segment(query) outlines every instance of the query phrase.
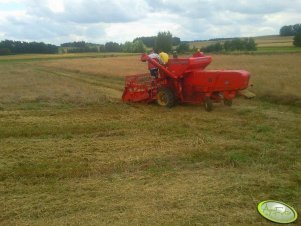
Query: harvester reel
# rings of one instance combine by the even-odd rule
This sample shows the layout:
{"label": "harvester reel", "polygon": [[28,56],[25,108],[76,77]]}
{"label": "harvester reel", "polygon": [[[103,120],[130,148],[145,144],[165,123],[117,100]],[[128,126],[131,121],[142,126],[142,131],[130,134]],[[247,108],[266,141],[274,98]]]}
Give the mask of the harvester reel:
{"label": "harvester reel", "polygon": [[175,97],[173,93],[170,89],[166,88],[160,88],[157,93],[157,101],[158,105],[166,107],[173,107],[175,104]]}

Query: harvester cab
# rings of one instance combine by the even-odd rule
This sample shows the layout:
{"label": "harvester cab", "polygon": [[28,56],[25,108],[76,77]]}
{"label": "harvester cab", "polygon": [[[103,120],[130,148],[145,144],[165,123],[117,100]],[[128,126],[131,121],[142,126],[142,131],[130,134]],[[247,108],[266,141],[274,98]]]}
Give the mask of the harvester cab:
{"label": "harvester cab", "polygon": [[205,109],[208,111],[212,110],[214,102],[224,102],[225,105],[232,105],[232,101],[240,90],[244,90],[248,87],[250,76],[249,72],[242,70],[204,70],[212,61],[212,56],[202,56],[183,58],[170,59],[166,65],[162,65],[144,53],[141,57],[141,61],[147,61],[159,68],[159,77],[155,79],[151,78],[150,74],[143,74],[128,76],[125,77],[125,88],[121,99],[125,102],[143,102],[147,103],[156,102],[161,106],[172,107],[177,103],[200,104],[204,104]]}

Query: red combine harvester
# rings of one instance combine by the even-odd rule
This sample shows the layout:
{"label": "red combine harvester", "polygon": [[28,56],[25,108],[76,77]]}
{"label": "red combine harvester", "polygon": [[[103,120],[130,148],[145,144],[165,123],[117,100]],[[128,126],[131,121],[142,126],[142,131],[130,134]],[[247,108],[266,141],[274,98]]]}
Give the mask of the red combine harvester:
{"label": "red combine harvester", "polygon": [[194,57],[184,58],[169,59],[167,65],[161,65],[156,60],[152,59],[144,53],[141,57],[141,61],[147,61],[159,68],[159,77],[155,79],[150,76],[150,74],[142,74],[130,76],[126,76],[125,81],[125,89],[122,96],[122,100],[125,102],[141,102],[150,103],[155,101],[162,106],[171,107],[178,103],[199,104],[203,103],[207,111],[211,111],[213,106],[213,102],[219,102],[223,101],[225,105],[232,106],[232,101],[240,90],[246,89],[248,86],[250,76],[249,72],[242,70],[204,70],[213,61],[211,56]]}

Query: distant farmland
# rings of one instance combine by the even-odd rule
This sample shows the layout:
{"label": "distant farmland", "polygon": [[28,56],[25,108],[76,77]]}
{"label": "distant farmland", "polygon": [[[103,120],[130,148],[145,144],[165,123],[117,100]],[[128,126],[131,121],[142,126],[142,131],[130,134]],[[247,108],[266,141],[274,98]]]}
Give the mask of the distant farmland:
{"label": "distant farmland", "polygon": [[[280,36],[274,35],[276,36],[262,36],[256,37],[254,38],[257,45],[258,51],[259,52],[271,52],[269,53],[278,52],[294,52],[301,51],[301,48],[295,48],[293,45],[293,36]],[[191,49],[194,45],[195,48],[201,48],[217,42],[219,41],[203,41],[201,42],[191,42],[190,45]],[[223,42],[222,40],[219,42]]]}

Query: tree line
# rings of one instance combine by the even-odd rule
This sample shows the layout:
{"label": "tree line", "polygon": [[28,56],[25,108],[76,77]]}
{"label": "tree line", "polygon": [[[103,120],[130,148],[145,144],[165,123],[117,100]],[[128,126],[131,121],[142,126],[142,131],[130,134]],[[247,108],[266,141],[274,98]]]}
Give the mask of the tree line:
{"label": "tree line", "polygon": [[223,41],[225,42],[218,42],[214,44],[209,45],[205,47],[203,47],[200,49],[204,52],[222,52],[241,51],[256,51],[256,44],[253,38],[246,38],[242,39],[238,38],[234,38],[234,39]]}
{"label": "tree line", "polygon": [[[179,53],[183,53],[196,50],[195,48],[191,49],[188,42],[181,41],[179,37],[173,37],[169,31],[165,31],[157,33],[157,36],[145,37],[140,37],[136,38],[131,42],[128,41],[124,43],[108,42],[104,44],[96,44],[83,41],[63,43],[59,46],[48,44],[41,42],[25,42],[6,40],[0,42],[0,55],[27,53],[58,53],[59,51],[65,53],[101,52],[114,52],[137,53],[142,53],[147,51],[147,48],[152,48],[156,50],[161,50],[165,52],[170,53],[175,50]],[[219,42],[202,48],[202,51],[207,52],[236,51],[252,51],[256,50],[256,45],[254,39],[250,38],[244,39],[234,38],[236,39],[227,40],[223,42]]]}
{"label": "tree line", "polygon": [[[139,40],[141,40],[146,47],[151,48],[155,48],[156,46],[158,35],[156,36],[142,37],[138,37],[134,39],[134,41]],[[172,46],[177,46],[181,43],[181,39],[178,37],[172,37],[171,35],[171,40]],[[161,33],[166,33],[164,34],[162,35],[166,35],[168,36],[170,32],[158,32]]]}
{"label": "tree line", "polygon": [[301,33],[301,24],[297,24],[293,25],[286,25],[280,28],[280,32],[279,30],[280,36],[294,36],[298,34],[299,33]]}
{"label": "tree line", "polygon": [[176,52],[182,53],[190,51],[189,43],[187,42],[182,42],[180,38],[178,37],[173,37],[173,35],[168,31],[163,31],[165,32],[160,32],[156,35],[158,36],[143,37],[139,37],[133,40],[136,41],[142,41],[142,42],[146,47],[154,49],[158,51],[162,50],[163,51],[169,53],[173,51],[178,51]]}
{"label": "tree line", "polygon": [[18,54],[35,53],[43,53],[48,54],[57,53],[58,51],[58,47],[54,45],[50,44],[46,44],[42,42],[26,42],[7,40],[5,40],[0,42],[0,55]]}
{"label": "tree line", "polygon": [[89,43],[84,41],[64,43],[59,46],[54,45],[50,44],[46,44],[42,42],[26,42],[9,40],[5,40],[0,42],[0,55],[21,54],[35,53],[36,54],[54,54],[59,52],[68,53],[73,53],[96,52],[120,52],[137,53],[146,51],[145,47],[142,41],[126,42],[124,44],[120,44],[115,42],[108,42],[104,44],[97,44]]}
{"label": "tree line", "polygon": [[138,41],[130,42],[128,41],[123,44],[121,44],[114,42],[108,42],[104,44],[99,44],[87,43],[83,41],[77,42],[72,42],[60,44],[62,48],[63,46],[64,52],[72,53],[91,52],[117,52],[136,53],[143,52],[146,50],[144,45],[141,40],[136,40]]}
{"label": "tree line", "polygon": [[157,36],[145,37],[141,37],[135,38],[132,42],[128,41],[124,43],[108,42],[104,44],[96,44],[88,42],[82,41],[78,41],[63,43],[59,46],[48,44],[41,42],[23,42],[19,41],[5,40],[0,42],[0,54],[3,55],[15,54],[34,53],[56,53],[60,52],[65,53],[73,53],[96,52],[115,52],[138,53],[142,53],[147,51],[147,48],[152,48],[158,50],[162,50],[166,52],[170,52],[175,49],[175,46],[177,46],[176,50],[180,52],[185,52],[189,51],[189,44],[185,42],[181,42],[180,38],[176,37],[173,37],[171,33],[169,31],[165,32],[159,32]]}
{"label": "tree line", "polygon": [[286,25],[282,27],[281,28],[279,32],[280,34],[280,36],[294,36],[293,41],[294,46],[299,47],[301,47],[301,24],[296,24],[294,25]]}
{"label": "tree line", "polygon": [[120,44],[115,42],[108,42],[103,45],[99,45],[90,43],[82,42],[84,41],[78,42],[71,42],[62,44],[61,47],[65,47],[67,52],[118,52],[135,53],[139,53],[146,52],[147,48],[152,48],[158,50],[162,50],[166,52],[171,52],[174,46],[178,46],[180,52],[189,50],[189,45],[185,44],[181,42],[180,38],[176,37],[173,37],[171,33],[169,31],[165,32],[160,32],[155,36],[145,37],[141,37],[135,38],[132,42],[128,41],[124,43]]}

